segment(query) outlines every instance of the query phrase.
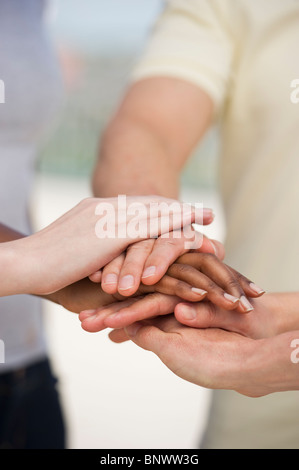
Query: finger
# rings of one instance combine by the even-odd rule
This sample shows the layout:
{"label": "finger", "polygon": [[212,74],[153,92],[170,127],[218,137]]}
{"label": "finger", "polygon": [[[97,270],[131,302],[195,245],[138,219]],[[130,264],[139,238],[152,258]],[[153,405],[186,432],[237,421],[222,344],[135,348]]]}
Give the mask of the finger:
{"label": "finger", "polygon": [[235,311],[227,311],[216,306],[210,302],[205,301],[197,304],[183,303],[177,304],[174,311],[175,318],[181,323],[187,326],[195,328],[219,328],[238,333],[243,334],[243,332],[248,330],[248,315],[241,315]]}
{"label": "finger", "polygon": [[202,235],[201,244],[194,250],[197,252],[204,253],[208,253],[215,254],[220,260],[224,259],[225,253],[224,248],[222,244],[216,240],[209,239],[206,235]]}
{"label": "finger", "polygon": [[212,279],[193,267],[189,265],[175,263],[168,269],[167,274],[175,279],[184,281],[184,282],[189,284],[192,288],[193,292],[197,290],[202,290],[206,292],[205,298],[209,300],[215,304],[227,310],[235,309],[239,302],[239,298],[231,295],[221,287],[217,284]]}
{"label": "finger", "polygon": [[[126,230],[127,238],[130,244],[142,239],[155,238],[163,234],[178,230],[195,222],[195,221],[198,216],[198,211],[188,204],[180,203],[176,201],[169,202],[156,200],[158,201],[143,205],[141,202],[132,202],[128,215],[135,216],[126,226]],[[136,217],[137,210],[138,231],[136,230],[136,226],[132,223]],[[202,214],[199,219],[202,221]]]}
{"label": "finger", "polygon": [[146,295],[133,304],[129,305],[125,305],[120,309],[105,316],[103,323],[105,327],[112,328],[123,328],[135,322],[144,320],[158,316],[167,315],[173,312],[175,305],[181,301],[180,297],[166,295],[158,293]]}
{"label": "finger", "polygon": [[[150,229],[151,237],[155,237],[167,233],[189,226],[194,223],[201,225],[209,225],[214,219],[214,214],[212,209],[204,208],[198,208],[186,203],[180,203],[177,201],[173,201],[169,203],[152,204],[149,211],[150,215],[148,219],[150,222]],[[158,222],[158,228],[157,225],[157,220]]]}
{"label": "finger", "polygon": [[116,330],[112,330],[108,335],[109,339],[113,342],[119,344],[127,341],[130,339],[127,335],[124,329],[114,329]]}
{"label": "finger", "polygon": [[249,301],[246,295],[242,286],[239,281],[239,278],[235,274],[235,272],[217,258],[212,255],[208,255],[203,258],[202,269],[205,274],[213,279],[215,283],[219,285],[229,294],[240,299],[240,301],[238,305],[238,309],[240,312],[247,313],[253,310],[253,305]]}
{"label": "finger", "polygon": [[153,246],[151,254],[148,257],[145,263],[141,279],[143,284],[148,285],[152,285],[158,282],[166,272],[169,266],[181,255],[191,249],[190,244],[197,246],[201,246],[202,242],[202,234],[193,230],[190,226],[187,230],[183,231],[181,230],[175,231],[164,236],[158,238]]}
{"label": "finger", "polygon": [[[172,328],[177,327],[177,321],[174,321],[174,318],[171,318],[168,316],[163,317],[155,318],[151,320],[151,324],[160,328],[161,330],[166,331],[172,331]],[[130,339],[127,334],[124,328],[120,328],[122,329],[115,329],[111,331],[108,335],[111,340],[112,341],[116,343],[122,343],[129,340]],[[164,317],[166,321],[162,321],[164,320]]]}
{"label": "finger", "polygon": [[129,296],[134,294],[137,290],[140,284],[141,278],[145,263],[151,252],[154,245],[155,241],[150,239],[139,242],[129,246],[126,252],[124,260],[119,273],[118,290],[119,293],[124,296]]}
{"label": "finger", "polygon": [[215,249],[215,253],[218,258],[222,261],[224,260],[225,256],[225,249],[222,243],[217,240],[213,240],[215,239],[209,241],[214,245]]}
{"label": "finger", "polygon": [[192,302],[197,302],[203,300],[207,294],[207,291],[193,286],[184,281],[166,274],[160,281],[152,286],[142,286],[142,292],[157,292],[168,295],[174,295],[184,300]]}
{"label": "finger", "polygon": [[202,225],[209,225],[214,221],[215,215],[212,209],[210,208],[203,208],[202,211]]}
{"label": "finger", "polygon": [[168,363],[168,367],[171,368],[173,357],[173,352],[181,346],[180,342],[181,338],[179,334],[177,334],[178,329],[180,329],[180,325],[172,314],[164,318],[155,319],[148,322],[137,322],[124,329],[128,337],[138,346],[146,350],[154,352],[163,362]]}
{"label": "finger", "polygon": [[128,337],[137,345],[143,349],[154,352],[159,358],[163,354],[163,350],[164,350],[168,343],[168,338],[170,334],[163,331],[155,326],[151,325],[147,325],[140,322],[137,322],[124,329]]}
{"label": "finger", "polygon": [[[230,268],[219,260],[215,255],[207,254],[201,254],[201,257],[191,253],[184,255],[183,261],[198,269],[210,279],[218,286],[222,288],[227,294],[239,299],[238,308],[240,312],[246,313],[252,311],[253,307],[247,298],[245,293],[236,276]],[[178,262],[182,261],[182,258],[177,260]],[[209,300],[213,301],[208,295]]]}
{"label": "finger", "polygon": [[80,312],[79,317],[80,322],[81,320],[81,326],[85,331],[92,332],[98,332],[106,328],[105,322],[105,318],[109,316],[114,314],[123,308],[128,307],[134,303],[138,301],[139,298],[131,298],[124,301],[117,302],[106,307],[104,307],[94,310],[88,310]]}
{"label": "finger", "polygon": [[89,276],[89,278],[92,282],[96,283],[100,283],[102,278],[102,270],[98,270],[100,271],[97,271]]}
{"label": "finger", "polygon": [[240,273],[234,269],[228,266],[228,267],[233,273],[242,287],[246,295],[250,297],[259,297],[264,294],[265,294],[265,290],[261,288],[254,283],[245,276]]}
{"label": "finger", "polygon": [[102,271],[102,277],[101,286],[103,290],[107,293],[111,294],[115,294],[117,291],[119,276],[121,269],[125,259],[125,254],[123,253],[117,257],[105,266]]}

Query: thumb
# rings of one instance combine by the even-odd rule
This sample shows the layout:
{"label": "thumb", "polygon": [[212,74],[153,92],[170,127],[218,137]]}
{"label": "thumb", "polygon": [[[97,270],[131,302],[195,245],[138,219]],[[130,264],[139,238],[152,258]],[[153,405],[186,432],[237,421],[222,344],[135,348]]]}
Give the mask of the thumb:
{"label": "thumb", "polygon": [[208,238],[206,235],[201,234],[202,240],[201,238],[201,243],[200,248],[196,249],[195,250],[195,251],[205,253],[209,253],[214,254],[222,261],[225,257],[225,251],[224,247],[222,243],[216,240]]}
{"label": "thumb", "polygon": [[151,351],[160,356],[162,349],[165,345],[165,341],[167,333],[156,327],[152,325],[146,325],[141,322],[137,322],[130,325],[124,329],[128,337],[137,345],[143,349]]}
{"label": "thumb", "polygon": [[213,240],[215,239],[211,240],[215,248],[216,252],[216,256],[222,261],[224,260],[225,256],[225,249],[222,243],[217,240]]}
{"label": "thumb", "polygon": [[213,327],[220,328],[225,328],[227,321],[227,319],[231,312],[222,309],[216,306],[210,302],[206,302],[202,301],[197,303],[190,303],[182,302],[176,305],[174,311],[175,317],[180,323],[191,327],[198,328],[209,328]]}

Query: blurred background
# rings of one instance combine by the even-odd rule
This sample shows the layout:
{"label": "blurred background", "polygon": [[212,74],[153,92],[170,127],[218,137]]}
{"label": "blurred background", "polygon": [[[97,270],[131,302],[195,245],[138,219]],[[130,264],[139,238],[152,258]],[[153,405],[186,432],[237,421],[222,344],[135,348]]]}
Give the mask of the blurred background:
{"label": "blurred background", "polygon": [[[152,354],[139,349],[133,344],[116,345],[110,342],[105,331],[92,335],[83,331],[76,316],[57,306],[45,303],[44,308],[45,325],[54,369],[57,375],[67,424],[69,448],[174,448],[197,448],[203,431],[210,398],[209,392],[177,378]],[[41,150],[36,169],[36,179],[31,206],[35,229],[43,227],[90,194],[90,177],[96,157],[102,132],[125,91],[133,67],[142,51],[155,19],[163,7],[163,0],[56,0],[50,7],[47,19],[51,36],[57,45],[65,84],[65,100],[60,117],[50,137]],[[218,198],[215,171],[217,160],[217,132],[213,128],[191,158],[182,176],[182,198],[188,202],[202,202],[207,207],[213,207],[217,218],[211,227],[205,228],[205,234],[223,240],[225,231],[221,207]]]}

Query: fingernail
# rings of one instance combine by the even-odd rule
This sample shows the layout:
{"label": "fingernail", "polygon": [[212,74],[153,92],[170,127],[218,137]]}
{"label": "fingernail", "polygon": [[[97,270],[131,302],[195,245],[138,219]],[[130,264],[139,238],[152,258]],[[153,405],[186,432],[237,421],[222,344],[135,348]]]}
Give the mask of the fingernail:
{"label": "fingernail", "polygon": [[250,287],[252,291],[259,295],[263,294],[264,292],[265,294],[265,291],[259,287],[254,283],[250,283]]}
{"label": "fingernail", "polygon": [[215,218],[215,214],[213,210],[209,208],[204,208],[203,211],[203,216],[205,217],[209,217],[213,219]]}
{"label": "fingernail", "polygon": [[146,278],[154,275],[156,271],[156,266],[150,266],[145,269],[143,273],[142,278]]}
{"label": "fingernail", "polygon": [[80,312],[80,314],[82,314],[86,315],[91,316],[95,314],[97,310],[95,309],[91,309],[93,310],[85,310]]}
{"label": "fingernail", "polygon": [[180,306],[180,311],[184,319],[189,320],[194,320],[196,317],[196,311],[194,307],[182,304]]}
{"label": "fingernail", "polygon": [[224,293],[224,297],[229,301],[233,303],[237,303],[239,300],[238,298],[227,293]]}
{"label": "fingernail", "polygon": [[240,299],[240,303],[244,309],[246,313],[247,312],[252,311],[254,309],[250,302],[248,300],[245,296],[241,296]]}
{"label": "fingernail", "polygon": [[215,255],[218,256],[218,251],[216,245],[210,240],[212,246],[214,251]]}
{"label": "fingernail", "polygon": [[134,285],[134,277],[131,275],[127,275],[123,277],[122,277],[119,283],[119,289],[124,290],[132,288]]}
{"label": "fingernail", "polygon": [[195,293],[201,296],[206,295],[207,293],[207,291],[197,288],[192,287],[191,290]]}
{"label": "fingernail", "polygon": [[89,322],[87,323],[93,322],[96,318],[98,321],[99,315],[99,313],[95,310],[93,314],[92,313],[81,321],[84,322]]}
{"label": "fingernail", "polygon": [[110,273],[112,274],[108,274],[103,278],[102,283],[105,284],[116,284],[118,280],[118,278],[116,274]]}
{"label": "fingernail", "polygon": [[136,323],[133,324],[128,326],[125,329],[126,332],[129,337],[134,337],[142,326],[142,324]]}

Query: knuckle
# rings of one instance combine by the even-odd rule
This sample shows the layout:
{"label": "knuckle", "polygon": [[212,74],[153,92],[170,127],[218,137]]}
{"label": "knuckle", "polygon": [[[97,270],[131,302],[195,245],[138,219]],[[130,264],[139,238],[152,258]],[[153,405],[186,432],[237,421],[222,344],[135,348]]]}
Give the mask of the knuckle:
{"label": "knuckle", "polygon": [[189,266],[184,264],[174,264],[169,268],[170,274],[176,275],[183,276],[191,272],[192,272],[193,269]]}
{"label": "knuckle", "polygon": [[240,289],[240,287],[239,283],[237,279],[233,277],[231,277],[227,279],[225,283],[228,288],[235,288],[233,289],[237,288]]}
{"label": "knuckle", "polygon": [[216,255],[212,253],[202,253],[202,263],[207,266],[215,263],[216,262],[218,263],[219,261]]}
{"label": "knuckle", "polygon": [[139,262],[133,259],[129,258],[124,261],[122,268],[122,273],[129,271],[131,273],[134,271],[138,270],[139,272],[140,266]]}
{"label": "knuckle", "polygon": [[181,247],[182,243],[182,239],[180,238],[159,238],[158,242],[159,246],[164,248],[165,249],[169,248],[173,250],[175,248],[177,249]]}
{"label": "knuckle", "polygon": [[213,303],[209,303],[207,306],[207,312],[209,324],[212,326],[215,322],[216,318],[216,309],[214,304]]}
{"label": "knuckle", "polygon": [[209,278],[206,282],[206,286],[205,287],[208,292],[214,292],[218,291],[219,287],[210,279]]}
{"label": "knuckle", "polygon": [[162,314],[162,304],[160,296],[155,293],[150,293],[146,295],[146,299],[147,309],[152,311],[151,312],[152,314],[153,312],[155,316],[158,316]]}
{"label": "knuckle", "polygon": [[123,259],[119,258],[116,258],[108,263],[103,269],[103,273],[112,272],[118,272],[123,264]]}
{"label": "knuckle", "polygon": [[183,281],[177,280],[175,280],[174,285],[174,290],[176,293],[180,293],[185,290],[186,286],[186,285]]}
{"label": "knuckle", "polygon": [[151,243],[147,243],[148,241],[144,242],[146,243],[142,242],[134,243],[127,248],[127,254],[134,253],[134,256],[137,252],[140,253],[149,254],[151,251],[152,247]]}

